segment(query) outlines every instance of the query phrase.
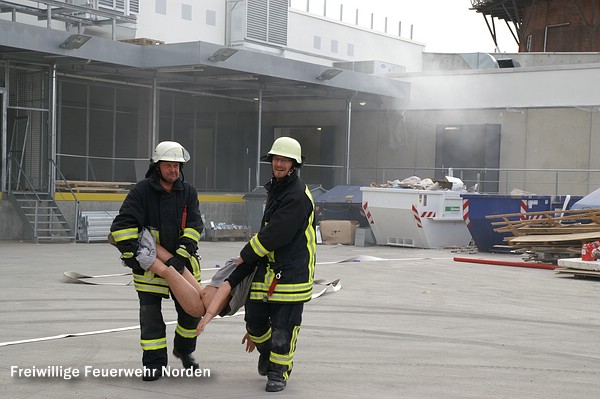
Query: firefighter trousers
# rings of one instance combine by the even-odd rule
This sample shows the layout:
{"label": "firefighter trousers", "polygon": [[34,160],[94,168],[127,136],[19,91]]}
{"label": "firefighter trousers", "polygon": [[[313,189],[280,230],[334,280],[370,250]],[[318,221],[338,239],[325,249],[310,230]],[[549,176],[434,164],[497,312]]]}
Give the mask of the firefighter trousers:
{"label": "firefighter trousers", "polygon": [[274,303],[255,301],[247,301],[245,307],[245,313],[246,329],[260,354],[269,354],[269,374],[274,372],[286,379],[293,368],[293,360],[297,339],[302,321],[303,303]]}
{"label": "firefighter trousers", "polygon": [[[162,301],[163,297],[160,295],[138,291],[140,307],[139,317],[140,321],[140,341],[143,352],[142,359],[142,364],[147,368],[156,369],[160,369],[168,364],[167,347],[166,326],[162,314]],[[195,330],[200,319],[187,314],[183,309],[174,296],[172,296],[178,316],[173,344],[175,349],[182,354],[189,354],[195,351],[197,338],[195,332]]]}

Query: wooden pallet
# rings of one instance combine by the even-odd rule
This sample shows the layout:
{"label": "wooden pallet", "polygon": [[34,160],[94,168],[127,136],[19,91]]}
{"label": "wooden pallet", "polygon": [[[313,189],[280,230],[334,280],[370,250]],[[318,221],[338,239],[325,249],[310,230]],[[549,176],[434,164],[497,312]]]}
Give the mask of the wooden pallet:
{"label": "wooden pallet", "polygon": [[586,277],[600,279],[600,272],[594,271],[576,269],[568,268],[558,268],[554,271],[559,274],[567,274],[572,275],[572,277],[584,278]]}

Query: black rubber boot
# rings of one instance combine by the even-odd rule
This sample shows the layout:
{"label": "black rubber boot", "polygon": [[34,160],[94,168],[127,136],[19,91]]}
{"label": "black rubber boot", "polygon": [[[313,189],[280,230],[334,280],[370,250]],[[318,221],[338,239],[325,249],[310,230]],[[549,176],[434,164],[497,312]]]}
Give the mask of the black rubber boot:
{"label": "black rubber boot", "polygon": [[263,376],[267,376],[269,368],[270,360],[269,361],[270,355],[270,353],[266,352],[268,353],[260,353],[258,361],[258,371],[259,375]]}
{"label": "black rubber boot", "polygon": [[176,349],[173,350],[173,355],[181,360],[184,368],[187,369],[192,369],[194,370],[199,369],[199,365],[191,353],[187,354],[183,354],[181,353]]}
{"label": "black rubber boot", "polygon": [[162,370],[158,368],[146,368],[145,366],[142,378],[143,381],[153,381],[157,380],[162,377]]}
{"label": "black rubber boot", "polygon": [[286,381],[282,373],[275,371],[268,371],[268,380],[266,386],[266,392],[279,392],[285,389],[286,385]]}

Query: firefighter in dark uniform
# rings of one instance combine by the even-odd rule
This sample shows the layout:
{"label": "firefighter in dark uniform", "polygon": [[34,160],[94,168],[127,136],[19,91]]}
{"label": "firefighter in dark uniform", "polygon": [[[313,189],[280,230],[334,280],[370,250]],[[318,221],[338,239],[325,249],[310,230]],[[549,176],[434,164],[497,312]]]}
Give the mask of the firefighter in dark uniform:
{"label": "firefighter in dark uniform", "polygon": [[245,308],[246,328],[250,338],[260,353],[258,365],[259,374],[268,376],[266,391],[276,392],[284,389],[293,365],[293,358],[302,319],[303,304],[311,299],[316,258],[316,245],[314,203],[309,189],[298,175],[298,170],[302,165],[301,145],[294,138],[281,137],[274,141],[271,149],[264,158],[271,163],[273,176],[265,186],[268,194],[260,230],[242,249],[237,264],[245,263],[257,267]]}
{"label": "firefighter in dark uniform", "polygon": [[[141,268],[136,258],[139,247],[139,239],[143,228],[148,229],[156,242],[165,248],[173,255],[166,263],[182,273],[186,267],[198,282],[200,281],[200,267],[197,254],[198,243],[203,227],[199,206],[197,191],[192,185],[184,180],[181,169],[190,158],[189,153],[178,142],[164,141],[156,146],[145,179],[138,182],[128,194],[111,226],[111,237],[120,252],[122,263],[132,269],[135,288],[138,294],[140,307],[139,313],[141,333],[142,361],[144,368],[143,380],[148,381],[157,380],[161,375],[162,366],[167,366],[167,345],[166,328],[161,309],[162,299],[170,296],[169,287],[165,280],[151,272]],[[174,339],[173,354],[182,360],[184,368],[198,368],[198,364],[192,355],[196,346],[196,336],[195,332],[199,319],[186,313],[173,295],[178,316]]]}

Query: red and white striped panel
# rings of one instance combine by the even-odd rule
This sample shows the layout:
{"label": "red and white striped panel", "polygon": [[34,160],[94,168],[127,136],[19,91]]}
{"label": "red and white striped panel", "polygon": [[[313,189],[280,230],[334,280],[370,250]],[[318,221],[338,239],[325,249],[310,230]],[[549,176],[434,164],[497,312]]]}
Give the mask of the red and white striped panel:
{"label": "red and white striped panel", "polygon": [[521,220],[526,220],[524,219],[533,220],[543,219],[545,215],[525,215],[525,214],[528,210],[527,204],[525,200],[521,200],[520,207],[520,212],[522,213]]}
{"label": "red and white striped panel", "polygon": [[468,199],[464,199],[463,202],[463,219],[468,227],[471,227],[471,222],[469,216],[469,201]]}
{"label": "red and white striped panel", "polygon": [[422,223],[420,218],[419,213],[415,205],[412,205],[412,211],[416,224],[418,228],[423,228]]}
{"label": "red and white striped panel", "polygon": [[422,218],[435,218],[436,216],[436,212],[429,211],[427,212],[422,212],[420,216]]}
{"label": "red and white striped panel", "polygon": [[364,213],[366,217],[370,224],[374,224],[374,221],[370,212],[368,209],[368,202],[365,202],[363,205],[363,207]]}
{"label": "red and white striped panel", "polygon": [[522,214],[520,218],[521,220],[525,220],[526,218],[525,214],[527,211],[527,205],[525,200],[521,200],[520,203],[520,210],[521,214]]}
{"label": "red and white striped panel", "polygon": [[527,219],[532,220],[536,220],[543,219],[544,217],[544,215],[529,215],[527,218]]}

